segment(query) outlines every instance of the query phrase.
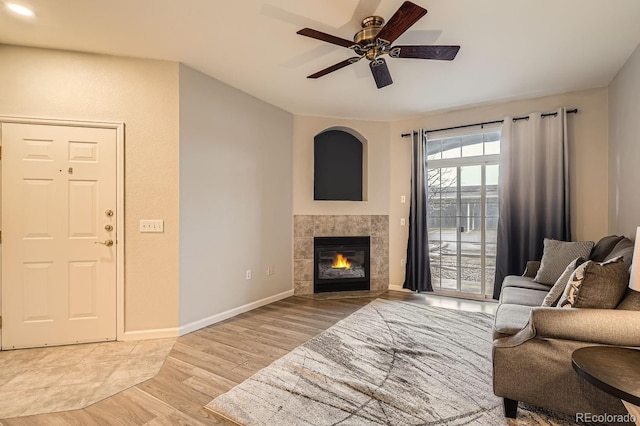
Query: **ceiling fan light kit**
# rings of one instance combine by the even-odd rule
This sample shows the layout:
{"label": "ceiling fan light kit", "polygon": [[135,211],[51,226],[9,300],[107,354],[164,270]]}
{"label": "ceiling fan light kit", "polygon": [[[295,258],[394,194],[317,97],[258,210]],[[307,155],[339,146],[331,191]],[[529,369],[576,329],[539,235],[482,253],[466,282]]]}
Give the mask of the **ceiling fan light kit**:
{"label": "ceiling fan light kit", "polygon": [[405,1],[385,25],[384,18],[377,16],[369,16],[362,20],[362,29],[355,34],[353,41],[348,40],[308,28],[301,29],[298,34],[351,49],[358,55],[324,69],[308,76],[308,78],[315,79],[323,76],[355,63],[365,58],[370,61],[370,68],[378,90],[393,83],[387,64],[382,55],[388,55],[392,58],[403,58],[445,60],[454,60],[461,46],[429,46],[425,45],[411,46],[391,46],[394,41],[427,13],[427,10],[409,1]]}

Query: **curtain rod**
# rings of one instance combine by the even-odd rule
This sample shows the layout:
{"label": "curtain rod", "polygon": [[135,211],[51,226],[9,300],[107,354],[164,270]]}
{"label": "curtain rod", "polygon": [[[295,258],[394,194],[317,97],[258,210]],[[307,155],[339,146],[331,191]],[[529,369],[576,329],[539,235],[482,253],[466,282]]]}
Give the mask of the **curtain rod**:
{"label": "curtain rod", "polygon": [[[426,130],[426,133],[429,133],[443,131],[472,127],[477,126],[482,126],[490,124],[496,124],[504,122],[504,120],[496,120],[494,121],[482,122],[478,123],[456,126],[451,127],[432,130]],[[513,120],[515,122],[521,120],[528,120],[530,116],[524,116],[522,117],[514,117]],[[550,113],[545,113],[541,114],[542,117],[553,116],[557,116],[557,112],[552,112]],[[566,113],[568,114],[577,113],[579,109],[575,108],[576,109],[567,110]],[[406,133],[401,135],[401,137],[408,137],[412,135],[412,133]]]}

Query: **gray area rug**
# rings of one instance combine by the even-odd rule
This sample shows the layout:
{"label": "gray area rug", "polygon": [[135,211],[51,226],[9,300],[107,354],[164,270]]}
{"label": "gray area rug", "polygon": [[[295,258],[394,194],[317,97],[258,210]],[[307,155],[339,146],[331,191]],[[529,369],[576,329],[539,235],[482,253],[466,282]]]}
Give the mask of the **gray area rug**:
{"label": "gray area rug", "polygon": [[377,299],[307,342],[208,404],[206,408],[241,425],[525,425],[556,425],[575,424],[569,420],[521,408],[517,420],[506,420],[503,415],[501,400],[493,395],[491,373],[491,329],[493,318],[490,314],[460,311],[405,302]]}

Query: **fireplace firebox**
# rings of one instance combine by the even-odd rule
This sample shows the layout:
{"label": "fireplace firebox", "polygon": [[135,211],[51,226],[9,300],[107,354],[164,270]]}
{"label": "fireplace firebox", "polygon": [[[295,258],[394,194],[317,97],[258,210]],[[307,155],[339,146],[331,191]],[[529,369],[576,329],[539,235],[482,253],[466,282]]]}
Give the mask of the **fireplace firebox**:
{"label": "fireplace firebox", "polygon": [[314,237],[314,257],[315,261],[314,272],[314,293],[326,292],[360,290],[370,290],[370,236],[358,236],[356,237]]}

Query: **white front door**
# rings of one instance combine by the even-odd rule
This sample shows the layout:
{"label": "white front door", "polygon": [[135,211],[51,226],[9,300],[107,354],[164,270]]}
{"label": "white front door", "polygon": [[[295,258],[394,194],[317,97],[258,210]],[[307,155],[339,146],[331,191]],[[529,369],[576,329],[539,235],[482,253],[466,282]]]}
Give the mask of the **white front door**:
{"label": "white front door", "polygon": [[56,345],[95,341],[116,340],[116,153],[117,137],[115,129],[32,124],[2,123],[2,349]]}

